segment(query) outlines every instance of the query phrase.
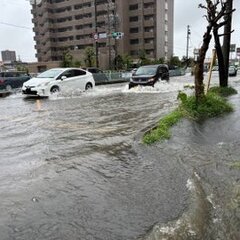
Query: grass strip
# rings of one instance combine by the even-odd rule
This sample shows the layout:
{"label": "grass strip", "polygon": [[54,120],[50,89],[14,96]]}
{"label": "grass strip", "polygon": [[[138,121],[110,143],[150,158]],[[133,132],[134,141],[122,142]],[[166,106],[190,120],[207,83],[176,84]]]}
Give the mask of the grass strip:
{"label": "grass strip", "polygon": [[156,127],[153,128],[149,131],[144,134],[143,139],[143,143],[147,144],[151,144],[157,141],[161,141],[165,139],[169,139],[171,137],[170,128],[178,122],[181,118],[185,118],[192,119],[196,121],[202,120],[218,116],[223,114],[228,113],[233,111],[233,106],[229,103],[228,103],[226,99],[222,97],[222,93],[233,92],[232,90],[216,90],[217,89],[210,91],[202,98],[200,102],[197,102],[195,96],[187,96],[184,92],[179,92],[178,99],[180,99],[180,104],[178,108],[169,114],[160,119]]}

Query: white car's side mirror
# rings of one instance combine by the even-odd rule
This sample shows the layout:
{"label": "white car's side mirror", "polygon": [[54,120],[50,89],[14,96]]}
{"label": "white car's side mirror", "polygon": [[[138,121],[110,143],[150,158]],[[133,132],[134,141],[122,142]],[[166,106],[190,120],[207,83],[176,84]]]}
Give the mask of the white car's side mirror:
{"label": "white car's side mirror", "polygon": [[65,80],[67,77],[66,76],[62,76],[61,79],[61,80]]}

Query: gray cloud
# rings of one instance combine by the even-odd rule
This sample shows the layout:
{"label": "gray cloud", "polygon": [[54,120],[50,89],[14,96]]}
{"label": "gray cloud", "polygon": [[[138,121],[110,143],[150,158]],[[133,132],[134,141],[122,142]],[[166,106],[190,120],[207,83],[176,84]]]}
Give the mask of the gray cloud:
{"label": "gray cloud", "polygon": [[[205,18],[203,17],[206,13],[204,9],[198,8],[199,3],[205,4],[205,0],[175,0],[175,19],[174,24],[175,22],[174,31],[174,54],[180,56],[186,55],[187,33],[187,25],[190,25],[191,33],[190,37],[189,52],[189,56],[193,55],[194,48],[199,48],[202,43],[202,37],[206,30],[207,22]],[[239,13],[240,5],[240,1],[234,1],[236,11],[233,16],[233,28],[236,31],[232,35],[232,43],[236,43],[240,47],[240,37],[239,30],[240,26],[236,19]],[[213,41],[210,46],[210,51],[214,46]]]}

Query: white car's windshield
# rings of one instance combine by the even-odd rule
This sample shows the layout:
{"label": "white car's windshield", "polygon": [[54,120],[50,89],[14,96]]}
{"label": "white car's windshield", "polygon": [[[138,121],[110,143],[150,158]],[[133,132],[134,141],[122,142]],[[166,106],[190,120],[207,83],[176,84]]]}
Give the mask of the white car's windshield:
{"label": "white car's windshield", "polygon": [[135,73],[135,75],[155,75],[156,73],[156,69],[158,68],[154,67],[139,67]]}
{"label": "white car's windshield", "polygon": [[53,78],[59,75],[62,71],[61,69],[52,69],[48,70],[38,75],[37,78]]}

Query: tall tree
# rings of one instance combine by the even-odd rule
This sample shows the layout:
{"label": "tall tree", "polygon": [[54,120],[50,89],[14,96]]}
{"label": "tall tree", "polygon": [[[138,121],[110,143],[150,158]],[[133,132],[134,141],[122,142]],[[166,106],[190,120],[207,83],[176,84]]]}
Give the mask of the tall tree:
{"label": "tall tree", "polygon": [[[199,58],[198,56],[195,72],[195,94],[197,101],[203,97],[204,95],[203,77],[204,63],[205,57],[212,37],[211,32],[213,31],[218,59],[220,62],[220,71],[222,71],[220,74],[220,85],[224,86],[225,84],[224,79],[225,81],[225,75],[226,68],[224,64],[222,51],[218,31],[220,28],[226,24],[226,21],[223,21],[223,18],[230,13],[227,9],[226,1],[220,0],[206,0],[206,5],[200,4],[199,7],[207,10],[207,14],[205,16],[208,22],[207,30],[203,37],[203,43],[199,51]],[[221,3],[220,7],[217,6]]]}
{"label": "tall tree", "polygon": [[224,27],[224,34],[223,43],[222,50],[223,48],[223,53],[225,68],[227,71],[225,78],[225,84],[227,87],[228,83],[228,75],[229,61],[230,45],[231,41],[231,37],[232,29],[231,31],[232,23],[232,12],[236,10],[234,9],[233,8],[233,0],[227,0],[227,10],[229,14],[227,15],[226,15],[225,19],[226,23]]}
{"label": "tall tree", "polygon": [[94,60],[95,56],[95,52],[93,48],[91,47],[87,47],[85,50],[84,55],[85,53],[85,58],[84,60],[87,67],[92,67],[94,63],[95,59]]}
{"label": "tall tree", "polygon": [[[225,25],[226,23],[226,21],[215,21],[213,24],[213,32],[215,44],[216,52],[217,53],[219,77],[219,85],[223,87],[227,86],[226,85],[225,82],[226,76],[226,72],[228,72],[225,66],[221,43],[220,40],[219,29]],[[214,4],[214,8],[211,9],[210,15],[214,18],[222,19],[227,13],[226,8],[226,2],[221,2],[220,11],[218,8],[220,1],[216,1]]]}
{"label": "tall tree", "polygon": [[199,50],[199,55],[196,63],[195,70],[195,95],[197,102],[201,100],[203,98],[204,94],[204,87],[203,82],[204,78],[203,74],[204,68],[204,62],[207,50],[208,50],[210,42],[212,37],[211,33],[213,25],[211,18],[209,15],[210,9],[213,8],[214,8],[214,6],[211,0],[206,0],[207,5],[206,6],[201,4],[199,6],[200,8],[204,8],[207,10],[207,14],[206,16],[208,23],[208,25],[205,33],[203,37],[203,42]]}

